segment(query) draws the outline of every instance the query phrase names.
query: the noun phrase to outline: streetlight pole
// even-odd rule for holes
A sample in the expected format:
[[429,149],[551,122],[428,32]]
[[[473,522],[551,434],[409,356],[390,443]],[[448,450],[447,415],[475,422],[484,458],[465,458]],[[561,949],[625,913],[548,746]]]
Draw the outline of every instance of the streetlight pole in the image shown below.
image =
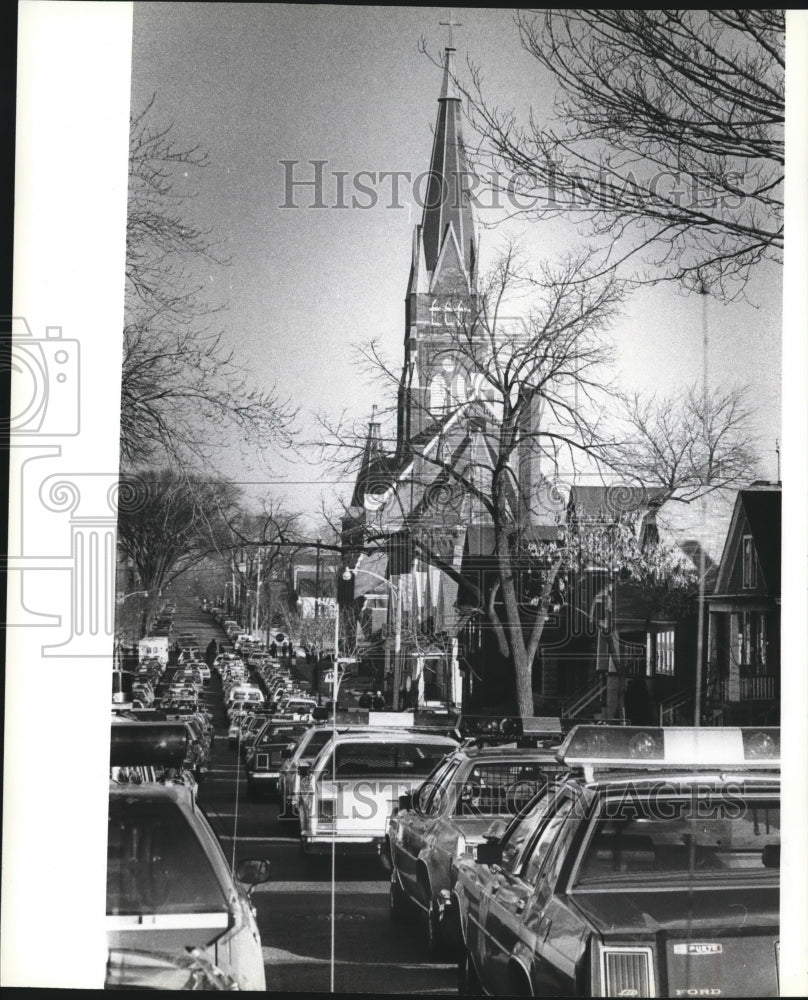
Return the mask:
[[[339,623],[340,616],[338,600],[335,607],[334,634],[334,660],[332,674],[332,781],[336,792],[336,715],[340,682],[339,667],[340,663],[339,650],[339,640],[340,636]],[[330,961],[330,991],[334,994],[335,978],[335,875],[336,843],[336,826],[332,823],[331,882],[331,911],[330,944],[331,948]],[[315,597],[315,608],[320,603],[324,603]],[[317,674],[319,681],[319,664],[316,664]]]

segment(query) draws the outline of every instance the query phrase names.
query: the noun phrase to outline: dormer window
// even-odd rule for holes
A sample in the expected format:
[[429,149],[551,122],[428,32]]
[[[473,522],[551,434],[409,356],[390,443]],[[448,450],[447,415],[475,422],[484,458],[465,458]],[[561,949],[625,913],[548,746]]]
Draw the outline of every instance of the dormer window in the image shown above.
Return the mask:
[[742,544],[743,574],[743,589],[754,589],[757,585],[757,561],[754,543],[752,535],[744,535]]

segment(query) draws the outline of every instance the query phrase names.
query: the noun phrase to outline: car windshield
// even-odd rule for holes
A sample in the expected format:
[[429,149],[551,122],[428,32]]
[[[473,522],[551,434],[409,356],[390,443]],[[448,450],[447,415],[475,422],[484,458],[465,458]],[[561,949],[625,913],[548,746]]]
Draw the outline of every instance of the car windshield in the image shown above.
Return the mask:
[[[336,774],[338,778],[358,778],[370,775],[427,776],[455,745],[407,743],[384,742],[342,744],[337,747],[337,757]],[[330,761],[323,771],[327,776],[331,771],[332,765]]]
[[107,893],[107,912],[111,915],[190,913],[205,913],[228,910],[226,895],[201,844],[187,818],[177,804],[168,800],[150,800],[135,796],[116,796],[110,797],[108,823]]
[[644,885],[682,887],[683,879],[735,882],[739,879],[756,878],[777,885],[779,878],[780,821],[779,801],[772,799],[752,799],[735,795],[722,800],[699,797],[655,798],[653,802],[645,801],[606,803],[596,818],[578,872],[576,887],[587,887],[640,879]]
[[458,792],[455,808],[456,816],[476,816],[515,815],[524,809],[533,797],[546,788],[554,770],[559,770],[552,762],[528,761],[495,761],[475,764],[462,780],[458,777]]
[[317,757],[324,746],[330,741],[332,734],[330,730],[323,729],[321,730],[315,730],[306,744],[302,749],[300,755],[300,760],[309,761]]

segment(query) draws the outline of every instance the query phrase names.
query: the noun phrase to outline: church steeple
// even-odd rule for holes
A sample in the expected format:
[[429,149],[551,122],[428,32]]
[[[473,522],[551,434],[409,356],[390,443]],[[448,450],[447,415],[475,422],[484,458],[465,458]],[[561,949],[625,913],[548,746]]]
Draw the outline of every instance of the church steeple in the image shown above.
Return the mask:
[[407,452],[411,442],[446,416],[466,389],[467,375],[446,351],[458,329],[474,314],[477,250],[470,193],[470,179],[461,132],[461,97],[455,82],[455,49],[450,45],[444,50],[443,73],[427,185],[420,193],[424,200],[422,219],[413,234],[412,260],[406,298],[405,358],[399,394],[398,429],[398,452],[401,457]]
[[461,263],[471,283],[474,275],[476,252],[471,204],[469,194],[470,179],[461,133],[461,99],[455,83],[455,49],[446,47],[444,55],[444,72],[434,136],[429,178],[426,191],[422,223],[424,263],[434,282],[436,268],[445,245],[453,233],[461,257]]
[[378,485],[380,471],[379,464],[384,458],[380,435],[380,424],[376,418],[376,406],[374,405],[368,427],[368,432],[359,473],[355,485],[351,504],[351,508],[359,508],[363,506],[365,495],[373,491],[373,487]]

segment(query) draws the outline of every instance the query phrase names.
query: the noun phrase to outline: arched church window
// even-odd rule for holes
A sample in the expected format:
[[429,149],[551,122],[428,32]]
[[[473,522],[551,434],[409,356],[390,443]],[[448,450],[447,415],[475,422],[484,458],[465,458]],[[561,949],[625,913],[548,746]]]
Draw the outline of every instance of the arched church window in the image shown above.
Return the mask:
[[452,396],[453,400],[460,404],[464,403],[469,399],[467,376],[465,372],[461,369],[457,373],[454,378],[452,385]]
[[463,329],[465,326],[469,310],[462,302],[456,305],[454,309],[457,327]]
[[430,385],[429,396],[429,409],[432,414],[438,416],[445,415],[448,408],[448,403],[447,382],[443,375],[437,374],[433,379]]
[[455,322],[454,304],[448,299],[444,306],[443,313],[444,311],[444,322],[446,326],[452,326]]
[[441,314],[442,312],[441,307],[437,300],[433,300],[430,306],[430,322],[432,326],[437,326],[441,325]]

